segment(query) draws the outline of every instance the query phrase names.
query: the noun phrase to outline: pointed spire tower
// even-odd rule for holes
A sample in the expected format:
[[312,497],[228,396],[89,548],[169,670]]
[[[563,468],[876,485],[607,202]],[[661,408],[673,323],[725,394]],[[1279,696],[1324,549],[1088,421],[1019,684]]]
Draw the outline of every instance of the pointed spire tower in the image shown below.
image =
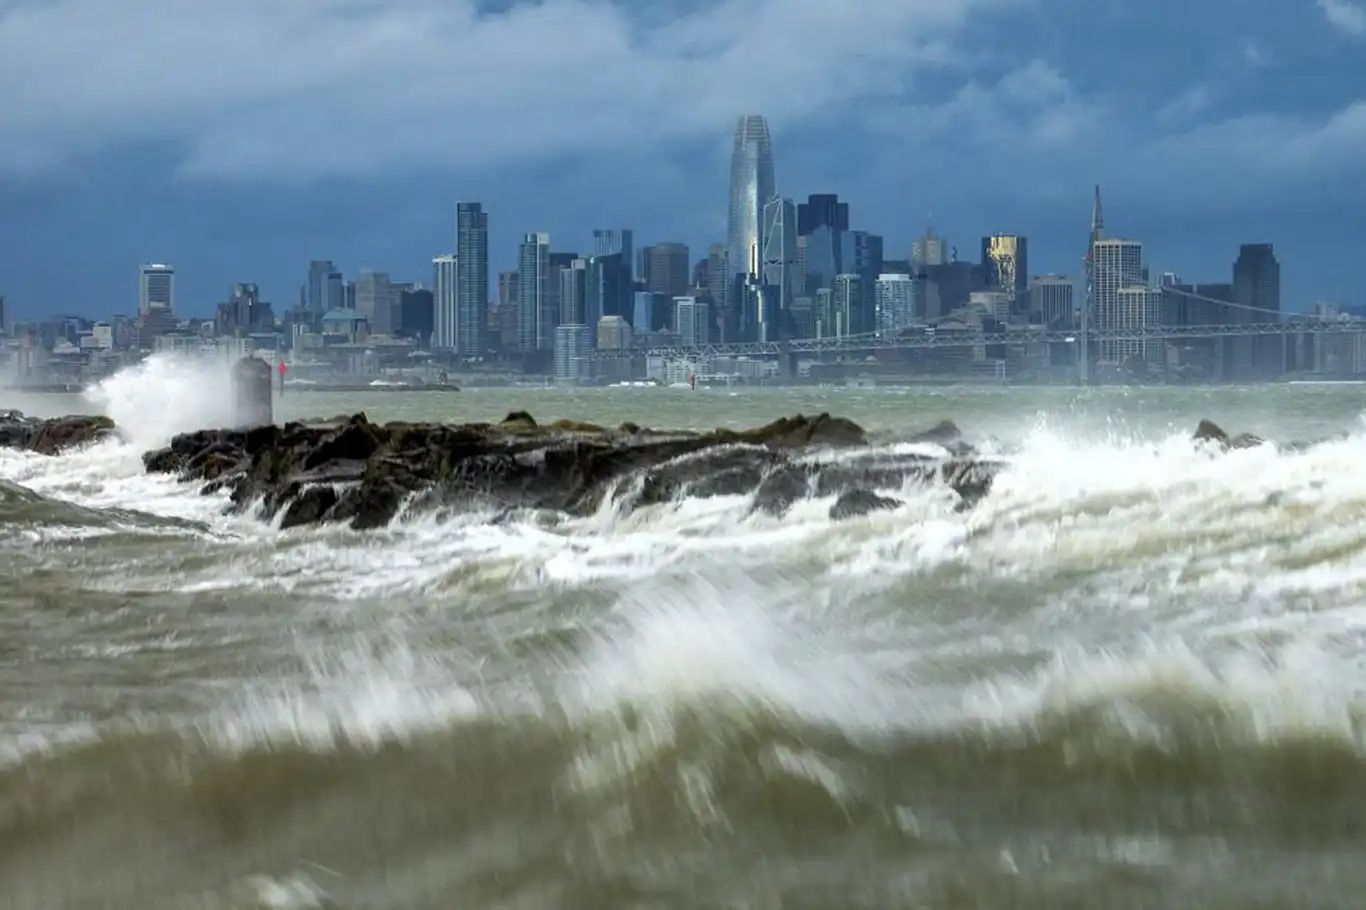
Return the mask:
[[1096,243],[1104,238],[1104,224],[1100,185],[1096,184],[1094,189],[1089,242],[1084,260],[1085,276],[1085,290],[1079,320],[1078,377],[1081,384],[1086,385],[1090,383],[1091,361],[1089,340],[1090,324],[1094,302],[1094,252]]
[[1091,243],[1093,244],[1098,240],[1103,239],[1104,233],[1104,222],[1100,187],[1097,183],[1094,189],[1091,223]]

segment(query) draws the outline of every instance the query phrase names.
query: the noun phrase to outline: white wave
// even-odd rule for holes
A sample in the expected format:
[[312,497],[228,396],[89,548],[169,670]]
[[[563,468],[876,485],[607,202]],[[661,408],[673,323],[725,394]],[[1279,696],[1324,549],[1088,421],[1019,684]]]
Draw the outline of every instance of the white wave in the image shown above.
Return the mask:
[[87,400],[102,413],[112,418],[119,429],[134,446],[144,450],[163,446],[176,434],[205,428],[229,426],[233,420],[229,362],[217,357],[162,354],[155,354],[137,365],[121,370],[85,393]]
[[[596,592],[615,605],[608,619],[593,617],[601,639],[564,692],[567,702],[587,707],[626,702],[662,720],[634,748],[668,748],[670,713],[706,699],[744,712],[771,710],[876,736],[946,723],[1008,727],[1043,720],[1059,705],[1104,698],[1127,723],[1144,714],[1117,707],[1164,686],[1184,700],[1190,715],[1211,692],[1252,737],[1304,728],[1348,738],[1363,695],[1357,660],[1366,631],[1366,475],[1360,471],[1366,440],[1358,435],[1293,453],[1267,446],[1215,455],[1181,435],[1149,441],[1118,437],[1078,438],[1043,424],[1012,452],[984,502],[962,513],[943,489],[911,480],[891,492],[903,506],[841,523],[827,517],[831,497],[800,502],[781,517],[757,512],[749,495],[681,500],[624,513],[610,502],[583,519],[421,515],[368,534],[335,527],[277,531],[248,517],[222,518],[222,499],[142,471],[139,445],[106,445],[54,459],[0,451],[0,475],[43,493],[95,506],[115,505],[210,521],[236,535],[222,560],[187,571],[174,564],[140,566],[110,583],[128,590],[269,590],[342,601],[378,602],[397,614],[416,608],[479,613],[494,598],[520,592],[550,602],[566,591]],[[313,695],[262,694],[234,735],[244,742],[281,728],[318,741],[344,730],[369,739],[481,711],[479,697],[440,669],[426,675],[381,663],[361,673],[349,671]],[[1245,643],[1271,634],[1295,643],[1301,657],[1269,663],[1215,654],[1222,638]],[[127,381],[130,403],[176,370],[164,365]],[[184,427],[190,415],[144,423],[143,439]],[[972,603],[974,585],[1004,587],[974,608],[937,602],[952,596]],[[1020,678],[981,669],[1003,662],[1034,666],[1044,667]],[[1164,643],[1151,653],[1116,650],[1149,634]],[[1335,682],[1311,674],[1328,667]]]

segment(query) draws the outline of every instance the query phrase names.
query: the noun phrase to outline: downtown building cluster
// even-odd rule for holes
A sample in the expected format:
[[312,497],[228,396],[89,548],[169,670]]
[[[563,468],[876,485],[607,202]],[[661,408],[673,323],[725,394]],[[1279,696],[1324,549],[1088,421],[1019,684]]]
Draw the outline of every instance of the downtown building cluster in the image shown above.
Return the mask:
[[[101,321],[62,317],[9,327],[6,349],[10,380],[87,381],[152,351],[215,351],[228,358],[250,353],[287,361],[295,379],[384,376],[425,382],[449,371],[488,381],[536,375],[579,384],[648,378],[672,382],[699,373],[749,380],[778,376],[779,365],[769,358],[718,353],[716,346],[818,339],[851,342],[802,363],[799,374],[815,381],[862,375],[925,375],[1070,381],[1083,363],[1098,376],[1258,382],[1291,373],[1366,373],[1362,334],[1163,338],[1144,329],[1283,323],[1279,264],[1270,243],[1243,244],[1227,281],[1189,283],[1168,272],[1152,278],[1140,241],[1106,236],[1098,186],[1081,266],[1070,273],[1031,273],[1028,238],[1011,232],[985,235],[967,257],[929,226],[898,257],[878,234],[856,228],[848,203],[829,193],[812,194],[800,203],[778,191],[772,136],[763,116],[746,115],[736,123],[729,176],[727,237],[699,255],[677,240],[637,245],[631,228],[595,228],[586,247],[558,250],[547,232],[526,232],[517,247],[516,269],[490,274],[489,214],[479,202],[457,203],[454,250],[433,257],[430,281],[396,281],[386,272],[366,270],[349,279],[329,260],[312,261],[293,304],[277,312],[253,283],[237,283],[208,319],[176,316],[174,267],[158,263],[140,266],[138,314]],[[886,345],[859,352],[858,339],[921,339],[927,334],[966,341],[932,349]],[[1362,316],[1319,304],[1307,319],[1357,319]]]

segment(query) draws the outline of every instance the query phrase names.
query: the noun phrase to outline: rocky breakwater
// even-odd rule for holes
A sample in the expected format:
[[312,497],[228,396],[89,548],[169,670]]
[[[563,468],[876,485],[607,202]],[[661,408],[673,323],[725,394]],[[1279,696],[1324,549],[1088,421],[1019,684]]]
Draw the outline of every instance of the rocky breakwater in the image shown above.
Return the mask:
[[280,515],[281,527],[343,521],[360,530],[388,524],[407,503],[413,509],[453,506],[556,510],[573,514],[591,513],[611,493],[626,509],[680,498],[754,493],[755,508],[776,514],[811,494],[837,497],[830,514],[838,519],[900,504],[879,491],[899,488],[908,476],[948,485],[969,506],[986,493],[999,463],[975,457],[950,422],[941,424],[919,437],[940,447],[939,454],[896,454],[870,447],[865,430],[851,421],[825,414],[784,418],[750,430],[662,431],[626,424],[613,429],[565,420],[543,425],[524,412],[515,412],[499,423],[455,425],[371,422],[363,413],[322,423],[294,423],[241,430],[206,430],[176,436],[168,447],[144,454],[146,469],[204,483],[205,494],[228,489],[235,509],[257,508],[264,519]]
[[116,435],[115,423],[109,417],[90,415],[75,415],[49,419],[32,418],[14,410],[0,411],[0,448],[20,449],[50,455],[102,441]]

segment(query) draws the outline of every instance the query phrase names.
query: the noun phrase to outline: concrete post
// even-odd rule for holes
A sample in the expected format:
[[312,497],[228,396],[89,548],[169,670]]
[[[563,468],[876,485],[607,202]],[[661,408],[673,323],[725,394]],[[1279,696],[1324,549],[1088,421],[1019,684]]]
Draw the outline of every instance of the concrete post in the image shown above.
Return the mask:
[[272,372],[270,364],[260,358],[248,356],[235,363],[231,370],[234,422],[240,428],[269,425],[273,423],[272,386]]

